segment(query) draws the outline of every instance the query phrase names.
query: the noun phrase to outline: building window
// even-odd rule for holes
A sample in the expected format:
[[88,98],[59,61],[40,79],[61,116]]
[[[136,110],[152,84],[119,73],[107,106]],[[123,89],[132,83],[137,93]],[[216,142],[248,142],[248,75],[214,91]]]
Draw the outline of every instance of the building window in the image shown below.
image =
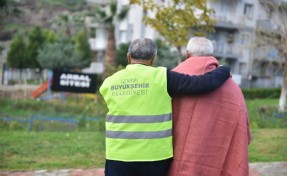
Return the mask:
[[265,76],[266,76],[268,66],[268,62],[263,62],[261,63],[260,64],[260,75]]
[[247,67],[245,63],[240,63],[239,66],[239,74],[246,74],[247,72]]
[[90,38],[96,38],[96,28],[95,27],[91,27],[90,30]]
[[227,36],[227,42],[229,43],[233,43],[234,41],[234,33],[228,33]]
[[127,31],[121,30],[120,33],[120,38],[119,36],[120,40],[120,43],[127,43]]
[[245,3],[244,6],[244,15],[249,18],[252,19],[253,15],[254,8],[253,4]]
[[244,45],[249,45],[250,43],[250,36],[247,34],[242,34],[241,39],[241,44]]
[[229,11],[227,10],[231,10],[230,9],[229,3],[223,2],[220,4],[220,12],[221,10],[222,14],[227,14],[225,13]]

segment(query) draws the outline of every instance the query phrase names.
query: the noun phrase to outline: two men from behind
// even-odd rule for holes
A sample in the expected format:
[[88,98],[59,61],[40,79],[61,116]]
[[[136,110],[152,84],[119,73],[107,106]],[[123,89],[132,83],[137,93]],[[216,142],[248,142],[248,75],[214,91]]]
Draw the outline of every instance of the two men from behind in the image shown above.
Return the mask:
[[105,172],[106,176],[166,176],[173,156],[172,137],[172,122],[171,115],[172,111],[171,102],[171,97],[181,94],[189,95],[209,92],[216,89],[228,79],[230,74],[230,68],[223,66],[203,75],[195,76],[191,76],[170,71],[162,67],[151,67],[156,56],[157,48],[156,43],[149,39],[138,39],[131,42],[127,56],[129,65],[124,69],[107,78],[101,86],[100,91],[106,101],[109,111],[106,118],[106,159]]
[[[250,134],[248,115],[244,98],[240,89],[230,77],[222,86],[214,91],[207,94],[188,96],[175,96],[172,103],[173,118],[174,156],[171,167],[169,172],[169,176],[248,176],[248,145],[251,139]],[[199,37],[195,37],[190,40],[187,46],[187,59],[176,67],[173,71],[190,75],[200,75],[213,70],[218,67],[219,63],[213,56],[213,47],[211,41],[205,38]]]

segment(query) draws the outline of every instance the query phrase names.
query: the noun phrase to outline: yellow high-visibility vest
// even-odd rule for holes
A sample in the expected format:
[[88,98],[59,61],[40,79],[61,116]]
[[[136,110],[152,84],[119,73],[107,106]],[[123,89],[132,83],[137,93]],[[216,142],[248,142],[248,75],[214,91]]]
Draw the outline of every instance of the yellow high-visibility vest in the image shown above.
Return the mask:
[[105,80],[100,89],[100,93],[103,95],[109,110],[106,119],[106,158],[111,160],[126,161],[156,161],[170,158],[173,156],[172,143],[171,98],[167,91],[167,77],[166,68],[162,67],[158,67],[156,68],[139,64],[130,64],[125,69],[118,72]]

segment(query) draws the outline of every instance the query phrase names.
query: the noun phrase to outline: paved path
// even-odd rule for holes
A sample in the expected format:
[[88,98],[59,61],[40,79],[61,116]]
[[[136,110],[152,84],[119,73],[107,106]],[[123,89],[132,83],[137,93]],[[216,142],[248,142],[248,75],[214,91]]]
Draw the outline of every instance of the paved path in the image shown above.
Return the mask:
[[62,170],[55,170],[53,171],[41,170],[30,172],[31,171],[23,172],[19,171],[15,172],[6,172],[0,171],[0,176],[104,176],[104,169],[66,169]]
[[[22,172],[20,171],[10,172],[0,171],[0,176],[104,176],[104,169],[98,169],[94,168],[96,169],[66,169],[62,170],[46,171],[48,170],[28,171]],[[250,172],[249,176],[287,176],[287,162],[273,162],[271,163],[251,163],[250,166]]]
[[250,176],[287,176],[287,162],[274,162],[272,163],[253,163],[249,164],[250,168]]

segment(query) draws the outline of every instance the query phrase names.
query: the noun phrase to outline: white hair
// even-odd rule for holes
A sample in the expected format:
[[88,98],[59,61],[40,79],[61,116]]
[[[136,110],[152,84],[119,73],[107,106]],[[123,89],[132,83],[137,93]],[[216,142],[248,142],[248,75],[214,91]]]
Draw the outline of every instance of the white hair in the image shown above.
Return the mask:
[[212,42],[206,38],[202,37],[194,37],[190,39],[187,45],[187,49],[188,53],[192,55],[193,56],[212,56],[213,54],[214,49],[213,48]]

